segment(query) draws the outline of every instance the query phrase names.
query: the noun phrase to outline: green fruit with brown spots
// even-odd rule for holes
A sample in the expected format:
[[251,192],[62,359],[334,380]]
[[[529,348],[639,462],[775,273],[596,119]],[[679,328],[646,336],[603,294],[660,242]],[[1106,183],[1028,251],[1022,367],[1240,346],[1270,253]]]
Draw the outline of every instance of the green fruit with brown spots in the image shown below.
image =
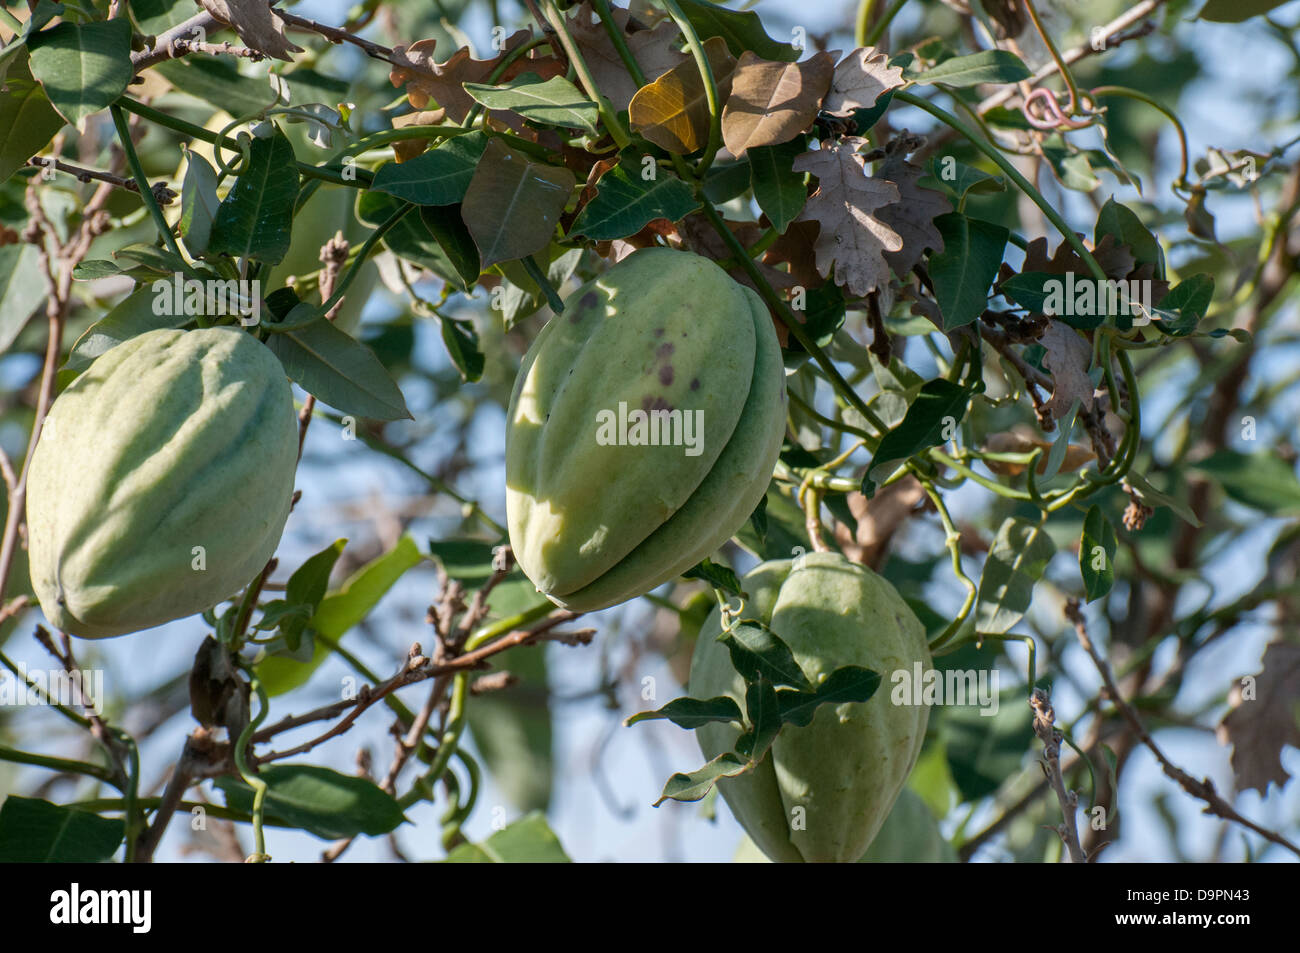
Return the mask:
[[[894,705],[890,690],[893,672],[904,671],[911,679],[915,664],[932,668],[924,627],[891,584],[874,572],[835,553],[811,553],[794,560],[764,562],[743,578],[744,590],[750,595],[741,617],[764,621],[788,646],[807,679],[815,686],[841,666],[861,666],[876,672],[882,682],[868,702],[821,706],[808,726],[785,725],[762,761],[749,773],[719,780],[718,789],[742,827],[769,858],[779,862],[855,862],[864,856],[891,811],[919,755],[929,715],[926,705]],[[716,608],[700,631],[691,665],[689,696],[704,699],[728,694],[745,711],[745,682],[735,670],[726,646],[717,640],[723,629]],[[733,724],[706,724],[695,731],[706,760],[735,749],[739,729]]]
[[770,316],[757,294],[733,281],[716,263],[689,252],[653,247],[637,251],[577,291],[542,330],[524,358],[508,411],[506,452],[508,528],[514,554],[527,577],[556,604],[584,612],[604,608],[648,592],[710,555],[743,525],[766,491],[785,430],[784,367]]
[[60,629],[85,638],[109,638],[201,612],[228,598],[253,579],[273,554],[290,511],[297,457],[297,428],[290,387],[282,366],[268,348],[243,330],[221,327],[194,331],[154,330],[129,339],[101,355],[54,401],[32,459],[26,508],[31,582],[47,620]]

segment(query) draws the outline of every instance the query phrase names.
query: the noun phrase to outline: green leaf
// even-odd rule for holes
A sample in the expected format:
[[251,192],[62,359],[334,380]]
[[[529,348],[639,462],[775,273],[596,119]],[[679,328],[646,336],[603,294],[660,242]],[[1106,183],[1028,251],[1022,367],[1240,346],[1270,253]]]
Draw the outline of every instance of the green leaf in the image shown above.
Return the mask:
[[943,738],[950,774],[964,802],[974,801],[996,792],[1007,779],[1018,774],[1032,737],[1032,715],[1022,690],[1010,689],[999,695],[997,713],[988,716],[985,709],[975,705],[955,706],[942,709],[937,730]]
[[1008,632],[1023,616],[1030,606],[1034,584],[1040,579],[1055,551],[1055,546],[1044,529],[1023,519],[1008,517],[1002,524],[989,552],[980,581],[976,609],[976,628],[979,633],[1000,634]]
[[728,751],[717,757],[695,771],[688,773],[675,773],[668,780],[659,799],[653,803],[656,807],[665,800],[670,799],[687,802],[699,801],[707,795],[719,779],[745,773],[750,767],[749,762]]
[[[272,334],[266,343],[284,365],[287,376],[319,400],[343,413],[381,420],[412,419],[399,387],[371,349],[327,320],[321,318],[295,330]],[[291,322],[297,319],[296,311],[318,307],[305,302],[295,307],[285,322]]]
[[[422,268],[427,268],[445,281],[466,291],[468,279],[460,271],[468,265],[460,254],[461,248],[453,239],[454,225],[444,218],[449,210],[439,207],[422,207],[419,215],[407,214],[385,233],[382,243],[396,255]],[[401,200],[375,190],[364,190],[357,199],[356,217],[365,224],[378,226],[388,219],[401,205]],[[428,224],[429,220],[436,220],[446,227],[445,237],[459,254],[455,263]],[[454,211],[459,219],[459,207],[454,207]],[[472,279],[477,279],[478,274],[476,270]],[[473,257],[477,261],[476,249]],[[425,213],[431,213],[428,220]]]
[[96,358],[124,341],[151,330],[182,327],[193,320],[192,316],[184,314],[157,313],[154,306],[158,295],[147,285],[139,288],[113,308],[107,315],[84,331],[74,344],[62,369],[77,372],[84,371]]
[[178,89],[234,116],[257,115],[279,101],[264,77],[256,78],[240,74],[234,58],[199,56],[189,56],[162,62],[153,68]]
[[568,863],[570,859],[541,812],[533,812],[492,835],[484,841],[477,844],[462,844],[449,853],[444,862],[462,863]]
[[654,219],[665,219],[676,222],[700,207],[689,186],[680,179],[654,167],[654,178],[646,181],[633,165],[623,163],[605,173],[598,182],[596,195],[583,209],[571,228],[571,233],[581,234],[598,241],[623,238],[638,232]]
[[32,76],[40,82],[55,109],[69,122],[80,128],[87,117],[105,109],[124,93],[133,75],[130,56],[132,31],[128,19],[121,17],[111,20],[77,24],[64,22],[28,37]]
[[869,496],[874,494],[874,482],[897,464],[930,447],[946,443],[965,414],[970,395],[965,389],[943,378],[937,378],[925,383],[909,406],[901,422],[885,434],[877,448],[863,480],[863,492]]
[[252,139],[247,166],[218,208],[212,227],[208,249],[209,253],[251,258],[269,264],[277,264],[284,259],[290,248],[293,209],[300,185],[293,148],[288,138],[277,127],[270,137]]
[[743,591],[739,578],[730,566],[715,563],[706,558],[695,566],[682,573],[683,578],[692,579],[701,579],[715,588],[737,596],[742,595]]
[[1287,0],[1209,0],[1197,16],[1200,20],[1225,23],[1236,23],[1265,14],[1289,1]]
[[383,597],[407,571],[421,563],[425,559],[411,537],[403,536],[394,548],[364,566],[346,580],[339,590],[326,596],[308,623],[311,630],[326,638],[317,641],[310,662],[301,662],[290,658],[268,657],[256,666],[257,677],[272,697],[283,694],[306,683],[333,650],[328,641],[337,641],[369,614]]
[[45,148],[64,125],[64,121],[51,105],[40,85],[34,81],[25,62],[18,58],[11,66],[3,83],[4,89],[0,93],[0,182],[4,181]]
[[1093,504],[1086,513],[1080,542],[1079,563],[1085,589],[1086,601],[1091,602],[1106,595],[1112,588],[1114,580],[1114,558],[1117,544],[1113,527],[1099,505]]
[[0,86],[4,85],[8,69],[22,56],[25,62],[28,50],[27,40],[34,32],[40,30],[55,17],[62,15],[65,9],[62,3],[55,3],[50,0],[39,0],[20,30],[0,51]]
[[755,682],[761,677],[781,686],[787,686],[804,691],[812,691],[813,687],[784,641],[765,624],[754,620],[743,620],[719,640],[727,647],[734,667],[747,682]]
[[[554,769],[553,732],[546,651],[539,649],[510,655],[505,663],[516,682],[503,691],[494,691],[475,697],[467,707],[467,719],[474,746],[496,787],[519,810],[545,809],[550,802]],[[529,600],[523,608],[533,605],[538,598],[535,587],[522,577],[510,580],[494,588],[489,604],[494,618],[503,618],[511,608],[501,597],[509,590],[515,590]]]
[[951,58],[910,78],[917,84],[943,83],[955,87],[967,87],[987,83],[1014,83],[1028,78],[1033,74],[1018,57],[1008,51],[997,49]]
[[178,225],[188,251],[194,256],[203,256],[208,248],[212,227],[220,207],[217,195],[217,177],[214,169],[204,158],[191,150],[186,150],[186,172],[183,180],[181,200],[182,212]]
[[1159,491],[1150,483],[1144,475],[1134,469],[1125,475],[1125,480],[1136,496],[1144,503],[1153,507],[1167,507],[1192,526],[1201,526],[1202,524],[1193,511],[1182,501],[1172,496]]
[[944,330],[949,331],[975,322],[987,306],[988,290],[997,274],[1009,234],[1005,227],[956,213],[948,213],[935,218],[934,223],[944,240],[944,251],[931,255],[929,270],[944,323]]
[[773,146],[755,146],[748,149],[751,171],[751,182],[755,199],[776,230],[782,234],[804,207],[807,197],[804,173],[795,172],[792,167],[793,159],[807,149],[804,136],[798,136],[788,142]]
[[781,721],[805,727],[811,724],[817,707],[823,704],[861,703],[870,700],[878,689],[881,680],[879,674],[863,667],[850,665],[837,668],[813,691],[782,691],[777,693]]
[[1163,255],[1157,240],[1132,210],[1110,198],[1100,210],[1094,232],[1094,245],[1098,245],[1106,234],[1112,235],[1117,243],[1128,246],[1133,255],[1137,265],[1150,264],[1156,268],[1156,279],[1163,279],[1164,267]]
[[644,721],[666,719],[681,728],[692,730],[709,723],[738,723],[742,721],[742,714],[734,699],[728,696],[717,696],[706,700],[686,697],[676,699],[657,710],[641,712],[626,718],[623,725],[628,726]]
[[279,627],[290,650],[297,650],[303,629],[308,620],[317,610],[327,591],[330,575],[346,544],[347,539],[339,539],[307,560],[292,575],[287,583],[285,601],[294,607],[305,607],[307,612],[289,618]]
[[451,138],[438,147],[402,163],[388,162],[375,172],[372,188],[418,205],[439,206],[460,203],[464,198],[478,161],[487,145],[487,137],[483,132],[477,131]]
[[701,41],[717,36],[724,40],[731,54],[737,58],[747,49],[763,59],[784,62],[796,62],[801,54],[790,45],[773,40],[765,31],[758,15],[751,11],[744,12],[729,10],[707,0],[678,0],[684,16],[694,27]]
[[430,540],[429,545],[430,556],[440,564],[450,579],[457,580],[469,587],[477,587],[493,575],[492,561],[495,544],[472,539],[448,539],[444,540]]
[[10,794],[0,806],[0,863],[102,863],[111,859],[124,837],[123,821],[104,818],[88,811],[76,810],[39,799],[22,797]]
[[35,246],[24,242],[0,246],[0,353],[4,353],[11,346],[45,298],[47,291],[44,281],[39,278],[39,252]]
[[1162,322],[1168,332],[1176,334],[1190,333],[1206,314],[1213,299],[1215,284],[1213,277],[1203,274],[1198,274],[1185,279],[1171,289],[1156,305],[1159,310],[1177,312],[1177,321]]
[[481,378],[485,364],[485,358],[480,348],[478,335],[470,321],[443,317],[440,322],[442,340],[450,358],[464,380],[471,382],[477,381]]
[[715,162],[706,173],[703,188],[705,198],[715,205],[725,204],[745,192],[751,186],[751,174],[748,153],[744,159],[730,162]]
[[469,82],[461,84],[471,97],[489,109],[512,111],[532,122],[547,125],[582,129],[595,136],[599,119],[599,108],[596,103],[589,100],[570,82],[562,77],[556,76],[544,81],[536,73],[524,73],[509,82],[495,86]]
[[1217,452],[1208,458],[1191,466],[1206,474],[1219,484],[1230,499],[1273,516],[1300,516],[1300,482],[1293,466],[1267,450],[1249,454],[1226,449]]
[[990,175],[974,167],[961,162],[950,156],[934,157],[929,164],[929,175],[921,179],[919,184],[928,188],[936,188],[945,192],[953,198],[959,205],[964,202],[970,193],[985,194],[1005,191],[1006,185],[1002,177]]
[[760,676],[758,680],[748,685],[746,691],[746,709],[749,727],[736,741],[736,753],[754,762],[760,762],[780,732],[782,721],[781,712],[774,685],[767,679]]
[[482,267],[531,255],[547,247],[554,235],[555,227],[576,184],[574,174],[566,168],[534,162],[499,139],[491,139],[468,187],[463,207],[463,216],[480,254]]
[[[277,764],[262,769],[258,775],[269,787],[264,804],[267,816],[325,839],[341,839],[360,835],[377,836],[391,831],[407,820],[395,799],[368,778],[344,774],[319,766],[300,764]],[[253,804],[253,790],[240,779],[226,776],[215,779],[214,784],[226,794],[227,806],[236,811],[251,813]]]

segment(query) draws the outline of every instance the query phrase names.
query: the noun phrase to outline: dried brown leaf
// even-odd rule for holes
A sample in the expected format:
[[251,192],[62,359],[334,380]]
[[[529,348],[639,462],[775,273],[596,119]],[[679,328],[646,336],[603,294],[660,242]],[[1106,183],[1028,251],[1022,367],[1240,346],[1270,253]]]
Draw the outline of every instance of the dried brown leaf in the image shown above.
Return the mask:
[[[392,124],[395,129],[410,126],[441,124],[445,119],[445,110],[440,108],[433,110],[424,110],[395,117]],[[426,137],[392,142],[397,162],[404,162],[423,154],[429,146],[429,141]]]
[[919,145],[918,137],[909,137],[905,134],[894,142],[906,142],[888,153],[874,176],[892,183],[899,189],[899,202],[880,208],[875,217],[894,230],[903,239],[903,248],[897,252],[886,252],[885,257],[897,275],[906,276],[920,260],[926,249],[940,253],[944,247],[942,236],[932,222],[934,218],[953,211],[951,204],[943,193],[919,186],[919,180],[924,173],[923,169],[907,160],[907,145],[914,141]]
[[1091,345],[1074,329],[1061,321],[1049,320],[1047,327],[1039,341],[1047,351],[1042,363],[1051,372],[1054,386],[1053,393],[1046,406],[1054,419],[1059,420],[1067,414],[1074,401],[1078,400],[1085,409],[1092,409],[1094,387],[1087,373],[1092,354]]
[[862,159],[856,150],[866,141],[857,137],[846,137],[838,142],[798,156],[793,163],[794,170],[810,172],[818,178],[818,189],[810,198],[799,218],[817,220],[820,229],[815,249],[818,272],[828,276],[834,265],[836,282],[848,288],[852,294],[862,296],[888,285],[891,271],[883,256],[885,252],[896,252],[902,248],[903,240],[894,230],[873,216],[872,212],[899,200],[899,191],[892,183],[867,177]]
[[900,68],[888,66],[888,55],[869,46],[852,51],[836,66],[828,94],[823,105],[823,111],[839,117],[848,117],[855,109],[872,107],[881,95],[889,90],[903,85],[903,74]]
[[[468,48],[460,48],[443,64],[434,59],[436,41],[432,39],[420,40],[408,46],[395,46],[393,53],[398,63],[390,72],[390,81],[394,87],[405,87],[409,101],[416,110],[424,110],[431,100],[446,110],[447,117],[457,123],[462,122],[476,102],[460,84],[467,82],[485,82],[502,57],[532,37],[531,30],[523,29],[507,38],[498,56],[490,60],[474,60]],[[533,61],[526,61],[525,69],[536,72],[541,67],[533,65]]]
[[284,22],[268,5],[264,0],[198,0],[201,6],[215,19],[233,28],[245,44],[250,48],[284,61],[292,61],[291,53],[302,52],[302,48],[289,41],[286,35]]
[[[694,60],[690,59],[671,69],[637,92],[629,104],[629,117],[632,128],[663,149],[676,154],[689,154],[703,147],[709,138],[710,118],[706,88]],[[735,63],[722,37],[712,37],[705,41],[704,46],[720,99],[724,101],[729,94]]]
[[1278,640],[1267,647],[1262,660],[1262,671],[1244,686],[1240,681],[1233,688],[1231,698],[1232,709],[1220,723],[1217,734],[1221,744],[1233,744],[1232,764],[1240,790],[1253,789],[1265,795],[1270,781],[1284,787],[1290,776],[1281,763],[1282,749],[1287,746],[1300,747],[1300,644]]
[[[599,18],[593,21],[591,11],[584,6],[569,18],[569,29],[601,93],[610,100],[616,110],[627,109],[638,88]],[[625,9],[613,8],[614,21],[621,31],[632,55],[649,83],[691,57],[677,48],[680,32],[673,20],[664,20],[652,28],[632,29],[634,23]]]
[[835,53],[823,52],[803,61],[792,63],[765,60],[746,50],[738,61],[732,80],[732,91],[726,102],[722,117],[722,135],[728,151],[738,158],[749,148],[785,143],[811,126],[830,84]]

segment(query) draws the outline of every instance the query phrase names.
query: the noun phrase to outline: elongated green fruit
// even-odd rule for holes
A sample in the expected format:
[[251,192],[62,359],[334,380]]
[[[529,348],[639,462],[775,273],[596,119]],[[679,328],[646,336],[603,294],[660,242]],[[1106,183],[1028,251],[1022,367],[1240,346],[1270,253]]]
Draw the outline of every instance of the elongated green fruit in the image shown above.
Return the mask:
[[30,467],[27,515],[32,585],[47,619],[58,628],[89,639],[117,636],[197,613],[235,594],[259,572],[275,550],[290,509],[297,455],[297,432],[290,388],[278,359],[250,334],[231,327],[192,331],[156,330],[134,337],[103,354],[54,401]]
[[636,252],[572,295],[565,310],[543,329],[526,355],[514,389],[507,422],[507,515],[512,548],[522,568],[539,590],[561,606],[586,611],[607,607],[648,592],[713,553],[743,524],[766,491],[785,430],[784,368],[769,314],[756,294],[732,280],[715,263],[689,252],[655,248]]
[[[928,719],[928,706],[892,704],[890,688],[892,672],[932,667],[924,628],[896,590],[873,571],[833,553],[810,553],[795,560],[764,562],[743,579],[745,591],[751,595],[742,616],[762,620],[789,646],[799,666],[814,686],[838,667],[855,664],[878,672],[882,683],[869,702],[822,706],[808,727],[785,725],[764,760],[748,774],[720,780],[718,789],[743,828],[768,857],[779,862],[855,862],[864,855],[889,814],[920,752]],[[701,628],[691,666],[689,694],[697,699],[728,695],[745,709],[745,684],[733,666],[727,648],[716,640],[723,630],[716,608]],[[735,749],[738,731],[734,725],[708,724],[695,733],[706,760]]]

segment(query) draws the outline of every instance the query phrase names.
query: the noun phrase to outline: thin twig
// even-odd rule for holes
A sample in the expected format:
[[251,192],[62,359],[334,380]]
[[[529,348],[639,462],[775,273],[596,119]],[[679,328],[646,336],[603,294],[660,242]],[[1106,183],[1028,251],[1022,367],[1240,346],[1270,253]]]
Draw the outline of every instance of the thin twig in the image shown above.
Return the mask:
[[1198,780],[1168,759],[1150,735],[1134,709],[1124,698],[1117,685],[1109,664],[1100,654],[1089,637],[1086,624],[1077,599],[1070,599],[1066,605],[1066,615],[1073,625],[1080,643],[1092,660],[1103,680],[1107,694],[1120,712],[1132,732],[1142,744],[1150,750],[1166,775],[1175,781],[1190,795],[1206,802],[1204,812],[1242,825],[1267,840],[1285,848],[1300,857],[1300,847],[1283,836],[1244,817],[1219,794],[1210,778]]
[[1029,702],[1034,712],[1033,730],[1044,745],[1042,764],[1048,783],[1056,795],[1062,812],[1063,822],[1056,829],[1067,850],[1071,863],[1086,863],[1087,857],[1080,844],[1077,823],[1078,795],[1067,789],[1064,783],[1060,761],[1060,751],[1063,733],[1055,727],[1055,713],[1047,692],[1035,687]]

